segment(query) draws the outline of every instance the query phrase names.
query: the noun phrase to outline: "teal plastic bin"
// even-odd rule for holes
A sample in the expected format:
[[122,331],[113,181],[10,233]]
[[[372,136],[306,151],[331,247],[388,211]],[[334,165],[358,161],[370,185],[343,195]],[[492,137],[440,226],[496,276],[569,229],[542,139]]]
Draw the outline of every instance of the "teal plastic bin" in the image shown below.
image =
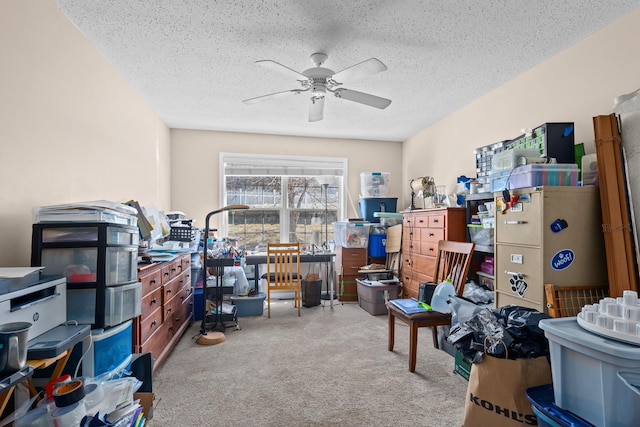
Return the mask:
[[237,317],[250,316],[260,316],[263,314],[264,302],[266,298],[266,294],[262,293],[258,293],[257,295],[253,296],[231,296],[231,300],[233,304],[237,306]]

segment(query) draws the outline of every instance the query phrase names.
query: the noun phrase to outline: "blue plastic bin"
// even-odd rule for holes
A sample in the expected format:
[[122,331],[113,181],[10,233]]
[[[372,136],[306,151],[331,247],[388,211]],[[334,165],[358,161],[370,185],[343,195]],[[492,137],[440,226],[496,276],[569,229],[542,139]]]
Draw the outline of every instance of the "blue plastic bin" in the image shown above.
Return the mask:
[[258,293],[257,295],[253,296],[231,296],[231,300],[233,304],[237,306],[237,317],[250,316],[262,316],[264,306],[264,302],[266,298],[266,294],[262,293]]
[[193,309],[194,321],[202,321],[203,302],[202,300],[203,296],[203,288],[195,288],[194,291]]
[[359,198],[359,209],[360,217],[369,222],[373,222],[377,223],[380,222],[380,218],[374,216],[374,212],[386,212],[397,213],[397,198],[380,198],[376,197],[374,198]]
[[132,337],[133,333],[132,322],[133,321],[129,320],[121,324],[110,328],[91,330],[92,343],[90,347],[88,343],[83,342],[83,351],[88,352],[85,356],[82,363],[82,374],[86,377],[94,377],[108,372],[112,372],[118,368],[124,367],[130,363],[132,354]]
[[526,397],[532,404],[532,408],[538,419],[538,427],[593,427],[593,425],[571,413],[562,409],[555,405],[554,400],[553,384],[539,386],[530,388],[525,391]]
[[386,255],[386,234],[370,234],[369,236],[368,249],[368,253],[369,257],[376,258],[384,258]]

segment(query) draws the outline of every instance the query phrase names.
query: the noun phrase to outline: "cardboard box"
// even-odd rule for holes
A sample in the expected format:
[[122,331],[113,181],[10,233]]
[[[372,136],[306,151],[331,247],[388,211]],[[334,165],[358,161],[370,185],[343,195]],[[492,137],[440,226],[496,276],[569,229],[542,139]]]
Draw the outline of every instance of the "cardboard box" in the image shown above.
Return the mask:
[[456,350],[455,359],[454,372],[456,373],[468,381],[469,379],[472,364],[465,361],[463,356],[461,352]]
[[155,399],[155,393],[151,392],[144,392],[142,393],[134,393],[134,400],[140,400],[140,404],[144,409],[145,418],[148,420],[153,418],[153,403]]

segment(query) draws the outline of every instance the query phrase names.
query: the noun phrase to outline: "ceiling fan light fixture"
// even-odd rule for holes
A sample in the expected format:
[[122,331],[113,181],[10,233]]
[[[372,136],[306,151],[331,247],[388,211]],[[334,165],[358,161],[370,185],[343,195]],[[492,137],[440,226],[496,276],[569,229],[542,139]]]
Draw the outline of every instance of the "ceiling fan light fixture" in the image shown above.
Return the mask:
[[323,84],[314,84],[311,90],[311,92],[312,96],[317,98],[322,97],[324,97],[326,93],[326,86]]

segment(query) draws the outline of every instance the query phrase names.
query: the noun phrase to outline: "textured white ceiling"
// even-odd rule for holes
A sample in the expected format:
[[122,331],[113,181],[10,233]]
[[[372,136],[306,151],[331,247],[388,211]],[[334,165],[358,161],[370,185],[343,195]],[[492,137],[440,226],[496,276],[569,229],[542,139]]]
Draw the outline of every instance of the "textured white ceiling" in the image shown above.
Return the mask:
[[[88,39],[144,98],[170,128],[179,128],[398,141],[404,140],[637,8],[640,0],[621,0],[616,2],[565,0],[460,0],[454,1],[432,0],[181,0],[54,0],[58,6]],[[324,66],[336,72],[372,57],[378,58],[388,67],[387,71],[349,83],[345,87],[391,99],[391,105],[383,110],[328,96],[325,102],[324,121],[308,123],[309,95],[287,96],[246,106],[241,100],[300,87],[294,79],[255,64],[256,60],[271,59],[299,72],[311,67],[310,54],[319,51],[329,55]]]

